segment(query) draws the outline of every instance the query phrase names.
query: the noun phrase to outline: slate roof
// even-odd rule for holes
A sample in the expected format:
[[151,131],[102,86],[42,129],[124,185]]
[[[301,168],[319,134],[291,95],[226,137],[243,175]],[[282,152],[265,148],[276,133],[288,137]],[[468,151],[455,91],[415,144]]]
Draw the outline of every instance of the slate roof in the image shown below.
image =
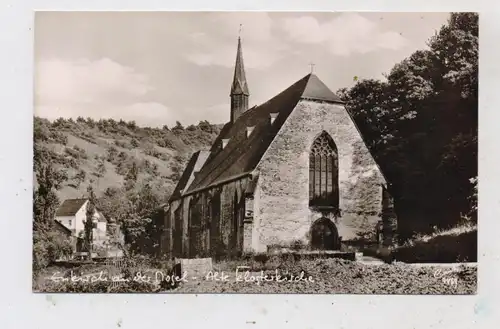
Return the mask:
[[[256,166],[283,124],[297,104],[302,99],[306,99],[337,103],[343,103],[340,98],[336,95],[314,74],[308,74],[279,94],[265,103],[247,110],[233,123],[227,123],[222,129],[211,148],[210,153],[205,163],[192,182],[183,193],[186,194],[207,188],[221,183],[239,175],[249,174]],[[221,145],[221,139],[229,139],[228,144],[223,149]],[[271,113],[278,113],[272,125],[270,118]],[[247,138],[247,127],[255,126],[252,132]],[[184,174],[189,175],[189,165],[194,165],[189,163]]]
[[56,216],[74,216],[81,208],[87,200],[87,199],[83,198],[81,199],[68,199],[63,202],[58,209],[56,213]]
[[174,200],[180,197],[183,193],[190,185],[194,179],[195,173],[200,170],[207,159],[210,153],[209,151],[201,151],[201,150],[194,153],[193,154],[186,165],[185,169],[176,186],[169,200]]

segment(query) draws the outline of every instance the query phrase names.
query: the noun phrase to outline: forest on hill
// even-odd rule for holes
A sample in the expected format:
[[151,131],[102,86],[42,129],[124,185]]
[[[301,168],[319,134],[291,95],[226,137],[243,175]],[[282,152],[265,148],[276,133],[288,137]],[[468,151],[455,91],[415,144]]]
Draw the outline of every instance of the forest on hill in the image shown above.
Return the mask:
[[197,125],[191,125],[184,128],[180,122],[170,129],[166,126],[160,128],[138,127],[134,122],[116,121],[112,119],[98,120],[79,118],[75,120],[61,118],[51,122],[46,119],[34,117],[34,146],[35,172],[49,161],[53,164],[54,168],[64,176],[63,182],[57,193],[60,199],[86,197],[88,184],[92,184],[97,195],[103,194],[106,190],[123,187],[128,178],[133,176],[136,188],[148,184],[163,197],[161,201],[165,202],[171,194],[187,160],[195,150],[209,148],[220,130],[221,125],[213,125],[206,121],[202,121]]
[[36,267],[44,267],[57,251],[64,248],[64,242],[51,233],[51,225],[57,209],[61,202],[70,198],[85,198],[95,194],[95,203],[108,219],[120,225],[127,243],[138,251],[139,240],[143,244],[151,245],[147,237],[155,230],[152,219],[158,215],[158,209],[167,202],[191,154],[196,150],[209,148],[221,129],[221,125],[215,125],[205,121],[184,127],[179,122],[172,128],[165,126],[158,128],[138,127],[135,122],[116,121],[112,119],[102,120],[94,120],[90,118],[65,119],[61,118],[51,122],[46,119],[34,117],[34,242],[34,260],[39,263]]

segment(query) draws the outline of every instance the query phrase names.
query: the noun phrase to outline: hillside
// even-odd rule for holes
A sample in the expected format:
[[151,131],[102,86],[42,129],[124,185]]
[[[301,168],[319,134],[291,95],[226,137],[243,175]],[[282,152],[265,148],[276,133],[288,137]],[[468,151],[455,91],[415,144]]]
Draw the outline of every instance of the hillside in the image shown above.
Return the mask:
[[34,121],[34,139],[35,157],[40,151],[45,151],[58,172],[62,173],[66,178],[57,193],[60,200],[85,196],[90,183],[99,197],[108,188],[122,188],[126,177],[131,171],[137,174],[137,187],[148,183],[155,192],[162,196],[164,202],[172,192],[186,162],[195,150],[209,148],[211,144],[221,129],[221,125],[214,125],[202,120],[197,126],[192,125],[185,128],[179,123],[171,129],[165,126],[160,129],[155,128],[139,127],[133,122],[116,121],[111,119],[95,121],[91,119],[59,119],[53,122],[35,116]]

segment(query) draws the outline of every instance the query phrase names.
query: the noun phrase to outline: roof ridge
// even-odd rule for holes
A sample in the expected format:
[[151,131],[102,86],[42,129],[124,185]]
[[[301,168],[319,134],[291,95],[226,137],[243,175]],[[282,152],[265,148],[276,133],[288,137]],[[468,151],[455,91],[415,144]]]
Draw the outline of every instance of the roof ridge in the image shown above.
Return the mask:
[[[312,74],[310,73],[298,80],[296,82],[284,89],[280,92],[263,103],[256,105],[253,106],[246,111],[241,114],[238,118],[237,121],[249,113],[250,113],[257,110],[262,107],[266,104],[274,100],[297,85],[301,82],[307,78],[308,82]],[[306,83],[301,93],[302,95],[307,85],[307,83]]]

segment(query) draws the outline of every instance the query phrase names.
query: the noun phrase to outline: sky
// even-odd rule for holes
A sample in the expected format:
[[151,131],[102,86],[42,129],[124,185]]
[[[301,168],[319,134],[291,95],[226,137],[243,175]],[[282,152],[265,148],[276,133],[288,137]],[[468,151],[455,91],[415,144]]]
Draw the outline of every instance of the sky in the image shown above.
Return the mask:
[[179,120],[183,125],[196,124],[202,119],[214,123],[229,122],[229,96],[234,70],[238,35],[241,36],[245,69],[250,92],[250,106],[262,104],[312,71],[311,62],[315,74],[334,92],[343,87],[351,87],[356,79],[381,79],[396,64],[417,50],[426,48],[426,42],[447,20],[449,13],[415,13],[253,12],[37,12],[35,16],[34,75],[35,115],[49,119],[87,117],[133,120],[140,126],[160,127],[164,125],[171,127]]

